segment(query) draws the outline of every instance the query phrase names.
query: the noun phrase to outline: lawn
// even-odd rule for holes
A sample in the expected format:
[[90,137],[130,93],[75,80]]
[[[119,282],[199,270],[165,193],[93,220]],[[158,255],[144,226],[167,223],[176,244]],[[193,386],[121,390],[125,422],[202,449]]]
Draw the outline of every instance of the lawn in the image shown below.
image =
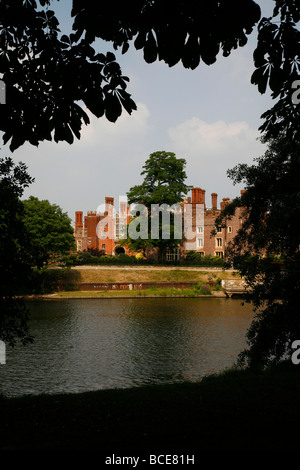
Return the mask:
[[197,383],[183,383],[71,394],[29,396],[8,399],[0,398],[1,429],[0,450],[37,450],[42,449],[97,450],[97,465],[102,464],[107,456],[118,455],[180,454],[195,454],[197,468],[201,468],[202,450],[227,450],[240,451],[271,450],[275,451],[299,448],[298,424],[300,420],[299,396],[300,392],[299,367],[289,364],[265,372],[243,371],[229,371],[223,374],[209,377]]
[[238,274],[227,271],[205,271],[188,269],[155,269],[151,268],[139,269],[132,268],[124,269],[125,268],[113,269],[108,268],[102,269],[101,267],[96,268],[83,269],[79,267],[75,267],[76,271],[80,273],[80,282],[86,283],[93,282],[165,282],[179,281],[188,282],[197,282],[202,281],[207,282],[210,280],[214,281],[219,277],[222,279],[226,279],[239,278]]

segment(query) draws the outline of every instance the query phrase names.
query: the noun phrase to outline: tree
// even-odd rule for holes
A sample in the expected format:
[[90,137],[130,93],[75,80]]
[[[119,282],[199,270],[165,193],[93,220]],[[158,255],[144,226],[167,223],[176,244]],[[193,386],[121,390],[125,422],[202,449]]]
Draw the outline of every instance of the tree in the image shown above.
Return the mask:
[[113,122],[120,116],[123,108],[130,113],[137,107],[126,90],[128,78],[123,76],[113,53],[97,54],[93,48],[76,33],[69,36],[60,34],[59,23],[53,11],[48,9],[51,0],[40,0],[39,4],[47,8],[39,9],[35,0],[14,0],[10,2],[0,0],[0,75],[6,87],[6,104],[1,106],[0,128],[4,133],[3,139],[4,143],[10,142],[10,148],[12,152],[27,141],[36,146],[44,140],[66,141],[71,144],[75,137],[80,138],[81,125],[90,123],[84,106],[98,118],[105,115],[107,119]]
[[184,67],[194,69],[202,62],[210,66],[215,62],[219,53],[228,56],[233,49],[244,46],[254,27],[258,22],[257,46],[254,52],[254,71],[251,80],[263,94],[269,86],[274,99],[280,98],[274,107],[263,115],[264,121],[260,129],[270,138],[278,135],[278,130],[283,130],[291,136],[299,138],[299,107],[293,101],[293,85],[299,74],[300,41],[297,27],[300,17],[300,5],[293,0],[275,0],[273,12],[266,18],[261,18],[260,6],[253,0],[204,0],[200,2],[176,0],[121,0],[111,3],[74,0],[72,11],[74,32],[69,36],[60,33],[58,21],[53,11],[48,8],[52,0],[16,0],[9,2],[0,1],[0,73],[7,89],[7,99],[0,118],[0,128],[4,133],[4,143],[9,142],[12,151],[27,141],[34,145],[45,139],[72,143],[74,138],[80,138],[81,126],[90,122],[83,105],[98,118],[104,116],[111,121],[116,121],[124,109],[130,114],[137,107],[126,90],[128,78],[123,76],[112,52],[105,54],[96,52],[93,48],[95,37],[112,42],[114,48],[126,53],[131,43],[138,49],[143,50],[145,62],[151,63],[158,59],[172,66],[181,61]]
[[[268,16],[262,18],[259,4],[252,0],[208,0],[199,2],[176,0],[152,1],[147,0],[121,1],[116,10],[116,4],[109,4],[105,7],[90,0],[85,2],[73,0],[74,29],[79,34],[85,33],[85,40],[92,43],[96,36],[113,42],[115,49],[122,47],[122,53],[127,51],[131,41],[137,49],[143,50],[145,62],[150,63],[161,60],[172,66],[181,61],[184,67],[194,69],[203,61],[207,65],[213,64],[221,50],[226,58],[233,49],[244,46],[247,42],[247,37],[253,30],[254,26],[258,23],[257,47],[254,52],[254,70],[250,81],[257,86],[260,93],[264,93],[269,86],[273,99],[279,99],[275,106],[262,115],[264,121],[260,129],[269,138],[275,138],[281,130],[291,137],[300,139],[298,122],[300,117],[299,101],[293,102],[294,84],[299,79],[300,57],[300,33],[298,28],[300,19],[300,3],[293,0],[274,0],[274,7]],[[108,23],[107,18],[115,18]]]
[[0,339],[8,344],[14,345],[18,339],[24,344],[32,339],[28,331],[27,319],[28,317],[28,310],[25,306],[24,301],[15,295],[21,288],[26,278],[31,274],[31,260],[30,253],[28,249],[29,243],[29,238],[23,221],[24,211],[24,207],[20,199],[25,188],[29,186],[34,180],[28,175],[26,166],[22,163],[15,165],[11,158],[0,158],[0,199],[1,203],[0,212]]
[[145,175],[143,183],[132,187],[127,194],[129,204],[142,204],[147,210],[147,219],[146,238],[139,237],[135,240],[129,235],[127,241],[128,246],[134,250],[145,250],[149,247],[157,247],[159,252],[159,259],[164,261],[167,248],[172,249],[180,244],[181,238],[177,237],[174,227],[174,211],[170,212],[170,224],[167,220],[166,225],[170,226],[170,234],[169,238],[163,239],[163,231],[167,228],[164,224],[163,216],[159,217],[158,224],[158,238],[154,239],[151,235],[151,226],[153,226],[154,211],[153,204],[162,206],[162,211],[166,214],[173,205],[181,203],[190,187],[185,184],[186,174],[184,170],[186,163],[185,159],[178,159],[173,152],[158,151],[151,154],[143,166],[144,170],[140,174]]
[[47,200],[40,201],[38,198],[32,196],[27,200],[23,201],[24,209],[24,223],[30,237],[34,262],[38,268],[43,267],[54,256],[67,254],[75,248],[75,243],[71,221],[67,214],[63,212],[61,208],[56,204],[52,204]]
[[241,228],[227,251],[229,262],[239,269],[240,274],[244,277],[252,291],[249,301],[253,301],[256,314],[247,334],[248,348],[243,351],[239,359],[240,364],[266,366],[290,357],[293,340],[300,339],[299,297],[300,291],[300,239],[298,227],[298,221],[300,217],[300,186],[299,182],[300,166],[300,142],[292,141],[281,135],[275,140],[271,141],[265,154],[257,160],[257,164],[253,165],[240,164],[228,172],[234,183],[244,183],[246,192],[227,206],[216,221],[216,226],[221,224],[234,213],[237,207],[246,207],[246,217]]

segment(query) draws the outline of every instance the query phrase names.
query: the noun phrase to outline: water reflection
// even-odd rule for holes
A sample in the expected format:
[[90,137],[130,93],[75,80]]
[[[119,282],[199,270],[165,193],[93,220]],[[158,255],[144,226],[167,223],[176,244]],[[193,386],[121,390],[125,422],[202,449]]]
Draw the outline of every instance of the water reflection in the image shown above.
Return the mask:
[[31,302],[31,330],[35,338],[35,342],[25,347],[7,348],[6,366],[0,366],[1,391],[6,395],[11,396],[26,394],[65,392],[75,392],[108,388],[121,388],[146,384],[154,384],[187,380],[198,380],[209,373],[219,371],[232,365],[238,354],[245,345],[245,333],[253,316],[251,305],[241,306],[240,300],[228,299],[98,299]]

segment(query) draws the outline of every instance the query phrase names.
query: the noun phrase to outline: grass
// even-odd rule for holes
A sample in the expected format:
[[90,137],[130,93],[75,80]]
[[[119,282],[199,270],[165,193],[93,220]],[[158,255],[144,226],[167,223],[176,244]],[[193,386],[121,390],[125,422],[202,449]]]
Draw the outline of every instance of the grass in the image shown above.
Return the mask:
[[214,280],[218,277],[222,279],[227,279],[238,278],[238,275],[231,272],[223,271],[213,272],[215,271],[201,271],[185,269],[184,270],[174,269],[155,269],[151,268],[145,269],[136,269],[132,267],[128,269],[111,269],[107,268],[103,269],[99,268],[83,269],[76,267],[76,271],[80,273],[80,282],[88,283],[92,282],[168,282],[177,281],[194,282]]
[[[196,297],[203,296],[200,291],[195,289],[189,288],[184,289],[170,288],[166,288],[155,287],[141,290],[116,290],[94,291],[66,291],[60,292],[54,296],[66,298],[75,297],[140,297],[153,297],[157,296],[162,297],[171,297],[175,296],[182,297]],[[210,296],[206,294],[205,297]]]
[[198,467],[201,462],[200,452],[204,450],[229,450],[240,451],[271,450],[275,451],[299,448],[298,425],[300,418],[299,396],[300,392],[300,369],[290,363],[261,373],[247,370],[242,371],[232,370],[219,375],[208,377],[198,383],[182,383],[166,385],[138,387],[130,389],[100,391],[74,394],[28,396],[10,399],[2,398],[0,402],[1,427],[0,450],[28,450],[51,449],[76,450],[96,450],[99,465],[107,455],[146,455],[158,453],[195,454],[199,453]]

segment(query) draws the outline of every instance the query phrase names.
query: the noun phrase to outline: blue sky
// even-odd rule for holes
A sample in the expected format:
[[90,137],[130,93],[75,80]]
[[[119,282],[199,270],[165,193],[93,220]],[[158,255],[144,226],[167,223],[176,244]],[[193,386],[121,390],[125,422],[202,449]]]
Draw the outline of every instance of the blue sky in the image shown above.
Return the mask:
[[[161,150],[173,152],[179,157],[186,159],[187,184],[205,189],[207,207],[211,204],[211,192],[218,192],[218,205],[224,196],[232,198],[238,194],[242,186],[233,186],[225,171],[239,163],[252,163],[254,158],[263,154],[266,148],[257,140],[261,114],[272,105],[269,95],[260,95],[256,87],[249,82],[253,68],[252,56],[256,41],[256,30],[250,38],[248,45],[234,52],[227,58],[220,56],[216,63],[209,67],[202,63],[195,71],[185,69],[179,64],[171,68],[161,62],[147,64],[143,59],[142,52],[131,47],[125,55],[116,54],[124,75],[130,78],[128,89],[138,108],[130,117],[125,111],[115,125],[102,118],[98,119],[91,117],[91,124],[83,129],[82,138],[72,144],[51,142],[41,143],[38,148],[26,144],[12,154],[13,160],[25,162],[35,181],[25,193],[25,198],[32,195],[60,205],[73,221],[75,210],[87,211],[96,210],[106,196],[118,197],[126,194],[130,187],[142,181],[141,173],[143,165],[150,153]],[[70,32],[69,12],[71,0],[62,0],[56,6],[61,22],[62,33]],[[271,15],[273,1],[261,0],[260,4],[264,14]],[[110,44],[97,41],[96,48],[103,52],[114,49]],[[3,146],[2,155],[10,155],[9,149]]]

